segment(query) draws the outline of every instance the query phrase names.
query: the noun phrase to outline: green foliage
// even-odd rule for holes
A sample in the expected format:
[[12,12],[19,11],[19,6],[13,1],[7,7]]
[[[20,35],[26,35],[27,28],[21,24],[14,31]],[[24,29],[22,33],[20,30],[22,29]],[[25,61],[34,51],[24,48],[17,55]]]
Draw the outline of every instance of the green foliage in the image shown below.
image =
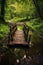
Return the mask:
[[7,25],[1,24],[0,25],[0,39],[2,39],[7,33],[8,35],[9,29],[9,27]]
[[[6,6],[5,6],[5,18],[4,18],[6,22],[16,22],[17,23],[17,22],[20,22],[22,20],[27,18],[30,19],[29,21],[26,21],[26,24],[30,27],[30,30],[32,32],[32,41],[34,37],[37,40],[38,39],[38,41],[41,40],[43,42],[43,38],[39,36],[43,36],[43,20],[40,19],[40,17],[38,16],[38,13],[36,9],[36,8],[33,2],[33,0],[6,0]],[[4,37],[5,34],[7,34],[9,32],[9,27],[3,24],[0,24],[0,38]],[[40,9],[40,13],[42,16],[43,17],[43,0],[37,0],[36,6],[38,2],[39,8]],[[19,27],[17,28],[22,29],[22,27],[19,26]],[[1,13],[1,6],[0,6],[0,13]],[[33,19],[31,19],[32,17]],[[36,2],[36,1],[35,1]],[[1,3],[1,2],[0,2]],[[1,4],[0,4],[1,5]],[[36,35],[37,34],[37,35]],[[36,41],[35,41],[36,42]]]
[[[33,0],[25,0],[25,1],[24,0],[6,0],[6,6],[5,6],[5,20],[7,22],[8,20],[9,22],[19,22],[20,20],[26,19],[28,17],[28,19],[30,19],[30,21],[26,22],[27,25],[31,28],[31,30],[34,30],[34,31],[32,31],[33,33],[37,33],[37,34],[43,35],[42,33],[43,33],[43,23],[42,23],[43,21],[42,20],[40,20],[40,18],[38,17],[38,14],[36,10],[36,8],[33,2]],[[0,33],[2,33],[0,35],[1,37],[4,36],[2,34],[5,34],[8,33],[8,27],[7,26],[6,27],[1,24],[0,28],[1,28]],[[38,2],[38,4],[40,8],[41,15],[43,13],[43,3],[42,2],[43,2],[42,0],[38,0],[37,2]],[[22,27],[19,26],[20,29],[22,29]],[[2,7],[0,6],[0,8]],[[31,19],[33,17],[33,19]],[[0,10],[2,10],[0,9]],[[42,15],[43,16],[43,15]],[[6,28],[7,28],[7,29]],[[7,30],[7,31],[6,31]]]
[[[3,48],[2,48],[4,52],[4,48],[7,51],[2,53],[0,52],[0,60],[2,59],[2,60],[4,59],[5,62],[8,62],[6,60],[9,60],[10,62],[9,63],[10,63],[10,65],[14,64],[13,65],[17,65],[15,64],[17,59],[21,59],[26,54],[26,51],[28,50],[28,55],[32,56],[32,57],[37,54],[37,50],[38,52],[43,52],[43,20],[40,19],[40,17],[38,16],[38,12],[37,12],[36,8],[33,2],[33,0],[6,0],[6,4],[5,4],[5,17],[4,18],[5,19],[5,22],[16,22],[17,23],[17,22],[20,22],[21,20],[23,20],[27,18],[30,19],[29,21],[26,21],[26,24],[28,25],[29,28],[31,29],[29,30],[29,34],[31,34],[31,43],[32,43],[32,46],[31,46],[32,47],[26,50],[26,49],[18,49],[18,48],[16,48],[14,49],[14,48],[8,48],[8,46],[4,46],[2,43],[0,43],[0,46],[2,46],[3,45]],[[8,25],[5,25],[5,24],[0,24],[0,40],[2,40],[4,37],[7,34],[9,33],[9,28]],[[43,0],[35,0],[35,2],[37,1],[36,6],[38,2],[39,8],[40,9],[40,14],[41,14],[41,16],[43,17]],[[18,29],[22,30],[23,28],[22,26],[19,26],[17,27]],[[1,14],[1,0],[0,0],[0,14]],[[32,17],[33,19],[31,19]],[[1,15],[0,16],[1,17]],[[3,55],[5,55],[3,56]],[[0,21],[1,22],[1,21]],[[25,21],[24,21],[25,22]],[[1,50],[1,49],[0,49]],[[4,54],[3,54],[4,53]]]
[[25,23],[30,27],[31,27],[31,29],[35,30],[35,31],[43,33],[43,21],[38,18],[34,19],[33,19],[30,21]]
[[24,17],[20,18],[22,17],[15,17],[12,19],[8,21],[13,22],[19,22],[24,19],[26,19],[26,17],[22,18]]
[[[30,27],[30,31],[32,32],[32,42],[35,43],[43,43],[43,21],[38,18],[36,19],[34,19],[28,22],[25,23]],[[30,34],[31,34],[31,33],[30,32]],[[40,41],[39,42],[39,40],[40,40]]]
[[29,18],[38,16],[36,15],[37,13],[34,5],[32,0],[24,0],[26,1],[22,0],[12,0],[14,1],[10,0],[5,2],[8,4],[6,4],[5,11],[6,11],[5,14],[5,20],[8,21],[10,20],[11,22],[13,18],[15,21],[15,17],[19,18],[23,18],[28,16]]

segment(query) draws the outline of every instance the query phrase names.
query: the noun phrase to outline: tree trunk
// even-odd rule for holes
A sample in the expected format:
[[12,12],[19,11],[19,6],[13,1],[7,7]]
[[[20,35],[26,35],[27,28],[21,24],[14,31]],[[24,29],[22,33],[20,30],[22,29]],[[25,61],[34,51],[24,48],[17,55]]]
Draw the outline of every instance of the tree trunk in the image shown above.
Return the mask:
[[43,18],[41,14],[39,5],[38,4],[38,0],[33,0],[35,6],[39,16],[43,21]]
[[1,0],[1,18],[0,16],[1,23],[4,23],[5,21],[4,17],[5,15],[5,8],[6,0]]

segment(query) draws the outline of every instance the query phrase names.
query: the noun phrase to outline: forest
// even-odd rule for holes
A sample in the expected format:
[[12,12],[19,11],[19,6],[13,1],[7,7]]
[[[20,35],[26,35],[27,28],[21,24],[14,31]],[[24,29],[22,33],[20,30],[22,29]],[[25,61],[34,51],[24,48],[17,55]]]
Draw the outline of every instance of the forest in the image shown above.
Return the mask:
[[[0,0],[0,65],[39,65],[43,65],[43,58],[42,60],[43,57],[43,0]],[[20,30],[23,30],[25,35],[24,37],[25,37],[29,44],[30,41],[29,48],[25,47],[26,48],[14,48],[16,47],[11,48],[6,44],[8,44],[10,40],[8,40],[10,35],[11,33],[12,35],[12,31],[14,34],[15,30],[14,28],[13,30],[10,28],[14,27],[14,25],[16,29]],[[17,33],[16,34],[14,38],[15,40],[17,38],[17,40],[20,36],[18,38],[17,37],[16,38],[17,34],[19,35],[20,34],[22,34],[22,35],[21,37],[24,38],[22,36],[24,35],[23,34],[22,31],[19,33]],[[31,39],[29,40],[26,38],[30,35],[31,35]],[[27,29],[28,27],[29,29],[28,33],[27,31],[28,35],[26,36],[25,32],[26,34]],[[25,61],[23,61],[24,59],[22,58],[25,58]],[[13,44],[12,41],[11,42],[11,44]],[[26,25],[27,27],[27,28],[25,27]],[[19,42],[17,41],[16,41],[17,43]],[[11,37],[9,38],[11,39]],[[39,60],[40,58],[41,60]],[[16,63],[18,62],[18,64]],[[17,59],[17,62],[16,61]]]

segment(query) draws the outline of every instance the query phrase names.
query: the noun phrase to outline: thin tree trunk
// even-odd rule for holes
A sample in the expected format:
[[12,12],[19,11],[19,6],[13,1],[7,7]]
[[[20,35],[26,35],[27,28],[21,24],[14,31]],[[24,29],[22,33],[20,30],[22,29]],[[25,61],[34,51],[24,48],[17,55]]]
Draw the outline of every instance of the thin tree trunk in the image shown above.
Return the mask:
[[38,0],[33,0],[35,6],[39,16],[43,21],[43,18],[41,14],[39,5],[38,4]]
[[1,0],[1,15],[0,19],[3,21],[0,22],[4,23],[5,21],[4,17],[5,15],[5,8],[6,0]]

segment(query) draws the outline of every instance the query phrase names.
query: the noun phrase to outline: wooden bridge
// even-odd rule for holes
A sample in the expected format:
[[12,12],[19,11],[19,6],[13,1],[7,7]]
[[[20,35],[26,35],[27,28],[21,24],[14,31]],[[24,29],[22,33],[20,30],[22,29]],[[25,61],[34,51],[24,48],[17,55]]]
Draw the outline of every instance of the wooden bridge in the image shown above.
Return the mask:
[[[14,25],[10,27],[10,30],[8,38],[8,46],[12,46],[16,45],[17,46],[18,45],[29,46],[30,38],[32,37],[28,34],[29,32],[29,27],[24,23],[15,23]],[[16,27],[19,26],[23,26],[23,30],[20,30]]]

